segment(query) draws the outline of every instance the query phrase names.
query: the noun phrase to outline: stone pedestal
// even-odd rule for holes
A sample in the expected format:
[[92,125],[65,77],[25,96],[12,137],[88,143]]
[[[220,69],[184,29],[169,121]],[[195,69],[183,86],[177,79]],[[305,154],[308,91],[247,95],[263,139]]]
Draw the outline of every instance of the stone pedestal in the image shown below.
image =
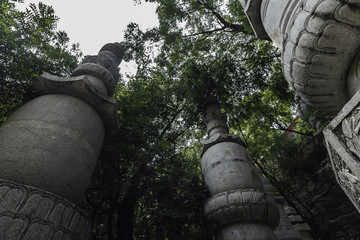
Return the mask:
[[74,204],[54,194],[32,187],[8,181],[0,180],[0,239],[9,240],[18,240],[22,239],[35,240],[44,240],[53,239],[51,240],[89,239],[89,234],[91,226],[87,218],[87,214]]
[[205,213],[210,221],[214,222],[218,227],[218,232],[216,239],[220,240],[243,239],[249,239],[265,240],[276,239],[273,231],[277,226],[279,222],[279,214],[275,200],[269,195],[264,192],[262,182],[258,173],[248,152],[241,144],[240,137],[228,134],[226,123],[226,116],[221,113],[217,102],[210,102],[208,106],[206,115],[207,131],[209,135],[209,139],[204,142],[201,165],[204,181],[212,197],[205,204]]
[[116,101],[110,97],[114,93],[116,81],[118,77],[118,65],[122,58],[122,46],[118,44],[107,44],[100,51],[98,55],[85,58],[84,62],[75,69],[72,77],[59,77],[44,73],[34,85],[34,89],[43,95],[27,103],[15,112],[0,128],[0,237],[7,236],[3,239],[87,239],[90,227],[86,220],[85,215],[76,205],[80,203],[84,195],[102,147],[104,137],[117,130],[119,126],[117,115]]

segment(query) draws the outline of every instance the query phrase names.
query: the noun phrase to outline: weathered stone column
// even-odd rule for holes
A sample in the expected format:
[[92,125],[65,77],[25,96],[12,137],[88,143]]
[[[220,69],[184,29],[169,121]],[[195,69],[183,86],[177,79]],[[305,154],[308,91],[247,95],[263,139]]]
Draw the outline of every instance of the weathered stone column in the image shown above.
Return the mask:
[[303,100],[324,112],[337,113],[360,88],[359,73],[360,69],[359,60],[360,34],[360,1],[324,0],[240,0],[257,36],[261,38],[270,39],[282,50],[282,62],[284,75],[288,82]]
[[204,142],[201,165],[203,176],[206,185],[212,197],[205,204],[205,213],[210,221],[214,221],[218,228],[216,239],[221,240],[255,240],[267,240],[276,239],[273,231],[279,223],[279,214],[275,200],[270,196],[264,193],[263,185],[259,175],[251,157],[247,151],[242,145],[239,136],[228,134],[228,129],[226,123],[226,116],[220,112],[220,108],[217,101],[211,100],[208,104],[206,112],[206,122],[209,139]]
[[338,182],[360,213],[360,163],[359,156],[360,148],[358,143],[360,134],[359,128],[360,83],[360,1],[356,0],[251,0],[240,0],[257,36],[266,39],[271,39],[279,48],[282,52],[282,65],[285,78],[301,98],[307,103],[321,111],[331,114],[338,114],[334,119],[323,131],[335,174]]
[[103,144],[104,136],[118,129],[118,122],[116,112],[116,101],[110,97],[114,92],[116,81],[118,77],[118,65],[122,58],[122,45],[118,44],[106,44],[96,56],[87,57],[75,70],[72,77],[59,77],[44,73],[34,87],[39,93],[44,95],[34,99],[17,110],[0,128],[0,238],[5,239],[88,239],[90,226],[83,211],[77,207],[84,195]]

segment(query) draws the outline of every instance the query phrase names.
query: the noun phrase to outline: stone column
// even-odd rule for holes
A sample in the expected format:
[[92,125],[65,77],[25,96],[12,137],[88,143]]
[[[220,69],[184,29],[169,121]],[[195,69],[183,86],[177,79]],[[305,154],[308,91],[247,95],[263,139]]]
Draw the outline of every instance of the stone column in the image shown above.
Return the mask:
[[204,142],[201,165],[203,176],[206,185],[212,197],[205,204],[205,213],[210,221],[214,222],[218,227],[216,239],[221,240],[248,240],[252,239],[261,240],[267,240],[276,239],[273,230],[279,225],[279,214],[275,200],[270,196],[264,193],[263,184],[250,156],[238,136],[229,134],[226,122],[226,116],[221,113],[218,101],[210,100],[207,107],[206,114],[206,118],[207,131],[209,138]]
[[356,0],[260,0],[240,0],[257,36],[266,39],[270,38],[279,48],[282,52],[282,63],[284,75],[286,79],[292,87],[303,100],[320,111],[331,114],[338,114],[328,126],[323,131],[326,143],[336,177],[338,182],[360,213],[360,185],[359,136],[360,76],[360,2]]
[[302,99],[319,110],[329,113],[337,113],[360,88],[360,50],[360,1],[324,0],[240,0],[257,36],[264,39],[271,39],[282,52],[282,64],[285,78]]
[[87,57],[82,64],[77,67],[71,77],[59,77],[44,73],[33,88],[43,95],[27,103],[15,112],[0,128],[0,235],[2,239],[88,239],[90,226],[83,211],[77,207],[84,195],[102,147],[104,136],[108,135],[117,130],[119,126],[116,111],[116,101],[111,97],[114,92],[116,81],[118,77],[118,65],[122,58],[122,45],[118,44],[106,44],[96,56]]

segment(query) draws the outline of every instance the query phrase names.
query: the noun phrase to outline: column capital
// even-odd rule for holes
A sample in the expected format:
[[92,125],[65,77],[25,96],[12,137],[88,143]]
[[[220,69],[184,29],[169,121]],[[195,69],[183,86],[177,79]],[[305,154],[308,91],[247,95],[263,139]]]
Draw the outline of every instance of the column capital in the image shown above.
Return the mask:
[[119,130],[120,124],[119,120],[117,116],[117,101],[113,98],[100,93],[98,89],[93,85],[89,79],[88,75],[84,75],[73,77],[60,77],[52,75],[48,73],[43,73],[39,78],[37,82],[33,85],[33,89],[43,94],[63,94],[71,96],[76,97],[84,101],[93,107],[98,113],[103,120],[106,131],[107,136],[111,136],[115,132]]

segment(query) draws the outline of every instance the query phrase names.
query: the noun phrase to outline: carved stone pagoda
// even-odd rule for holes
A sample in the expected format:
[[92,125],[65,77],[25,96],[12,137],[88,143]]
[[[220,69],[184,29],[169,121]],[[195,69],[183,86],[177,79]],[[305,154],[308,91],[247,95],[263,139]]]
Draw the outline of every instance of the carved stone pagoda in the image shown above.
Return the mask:
[[103,144],[104,137],[118,130],[119,124],[117,116],[116,100],[112,98],[119,75],[117,67],[122,59],[123,51],[121,43],[105,44],[97,56],[87,57],[82,64],[77,67],[71,77],[59,77],[44,73],[34,87],[42,96],[38,97],[27,103],[16,111],[0,128],[0,239],[89,239],[90,225],[85,212],[77,206],[83,198]]
[[205,120],[207,128],[208,137],[203,146],[201,166],[204,182],[210,193],[211,197],[205,204],[205,213],[208,219],[216,225],[218,230],[216,239],[223,240],[248,239],[267,240],[276,239],[275,235],[273,230],[278,226],[280,217],[277,204],[272,196],[264,192],[263,182],[256,168],[250,155],[243,145],[239,137],[228,133],[228,129],[226,123],[227,118],[225,114],[221,113],[217,100],[211,99],[207,104]]

